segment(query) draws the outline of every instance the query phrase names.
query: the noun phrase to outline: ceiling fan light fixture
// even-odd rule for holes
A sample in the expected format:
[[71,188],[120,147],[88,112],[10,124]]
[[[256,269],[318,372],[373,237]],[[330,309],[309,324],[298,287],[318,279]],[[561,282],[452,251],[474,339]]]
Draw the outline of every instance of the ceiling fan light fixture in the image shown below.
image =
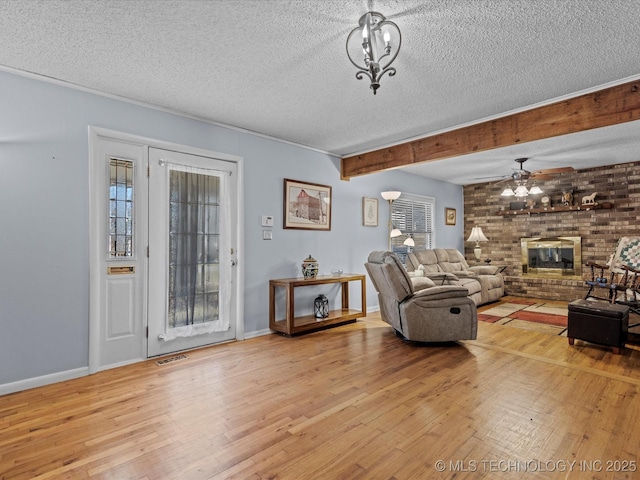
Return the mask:
[[506,197],[511,197],[515,195],[515,194],[512,188],[510,187],[506,187],[501,194],[501,196]]
[[396,75],[396,69],[390,66],[395,60],[399,52],[401,44],[401,32],[395,23],[387,20],[381,13],[370,11],[363,15],[359,20],[359,26],[352,30],[346,39],[346,49],[348,58],[358,70],[355,76],[359,80],[367,76],[370,81],[370,87],[375,95],[377,90],[380,86],[380,80],[386,72],[390,77]]
[[514,193],[516,197],[524,197],[528,196],[529,192],[526,187],[525,185],[520,185],[515,189]]
[[543,190],[538,186],[534,184],[529,191],[529,194],[535,195],[538,194],[542,194],[543,192]]

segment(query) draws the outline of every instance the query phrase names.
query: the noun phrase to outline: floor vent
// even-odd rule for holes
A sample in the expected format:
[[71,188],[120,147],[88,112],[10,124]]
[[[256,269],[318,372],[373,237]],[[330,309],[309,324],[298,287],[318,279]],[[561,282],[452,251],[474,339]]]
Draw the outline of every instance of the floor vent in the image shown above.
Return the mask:
[[171,357],[156,361],[156,364],[159,366],[165,365],[169,363],[185,359],[189,358],[188,357],[187,355],[183,354]]

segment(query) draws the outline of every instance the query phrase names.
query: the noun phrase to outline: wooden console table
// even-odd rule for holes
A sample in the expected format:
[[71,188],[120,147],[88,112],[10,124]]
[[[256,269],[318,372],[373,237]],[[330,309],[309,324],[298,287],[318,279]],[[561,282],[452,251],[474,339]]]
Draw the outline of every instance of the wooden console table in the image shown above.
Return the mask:
[[[366,316],[366,276],[359,274],[343,274],[339,276],[319,276],[313,279],[295,278],[275,279],[269,280],[269,328],[289,336],[304,333],[353,322],[358,318]],[[294,291],[296,287],[322,285],[340,283],[342,296],[341,309],[331,310],[327,318],[316,318],[313,313],[313,305],[309,306],[312,314],[295,317]],[[359,282],[361,286],[361,310],[354,310],[349,308],[349,282]],[[285,288],[285,319],[276,320],[275,297],[277,287]]]

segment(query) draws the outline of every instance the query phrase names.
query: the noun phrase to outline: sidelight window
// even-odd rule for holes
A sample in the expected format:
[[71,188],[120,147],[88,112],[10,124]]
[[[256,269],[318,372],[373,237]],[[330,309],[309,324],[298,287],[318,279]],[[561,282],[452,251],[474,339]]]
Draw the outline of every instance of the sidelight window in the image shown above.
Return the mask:
[[110,173],[109,194],[109,257],[113,258],[122,257],[133,257],[133,161],[111,158],[109,162]]

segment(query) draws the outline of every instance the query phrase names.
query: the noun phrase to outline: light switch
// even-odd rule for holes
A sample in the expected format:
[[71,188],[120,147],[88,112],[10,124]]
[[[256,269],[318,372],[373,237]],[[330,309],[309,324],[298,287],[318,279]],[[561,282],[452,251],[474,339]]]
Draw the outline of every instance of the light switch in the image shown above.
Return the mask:
[[272,230],[263,230],[263,240],[272,240]]
[[269,215],[263,215],[262,218],[262,226],[265,227],[273,227],[274,223],[274,219],[273,216]]

